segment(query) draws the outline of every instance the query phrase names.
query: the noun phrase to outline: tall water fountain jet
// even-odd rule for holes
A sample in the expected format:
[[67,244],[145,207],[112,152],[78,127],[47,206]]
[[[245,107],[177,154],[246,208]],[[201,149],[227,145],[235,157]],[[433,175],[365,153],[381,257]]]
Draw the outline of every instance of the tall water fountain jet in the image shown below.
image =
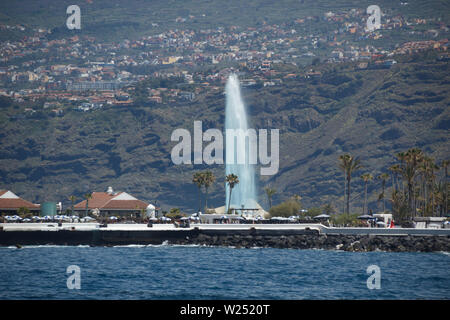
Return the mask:
[[[231,163],[226,163],[226,175],[233,173],[238,176],[239,182],[232,190],[230,206],[232,208],[241,209],[243,205],[246,208],[255,208],[257,201],[256,192],[255,165],[249,163],[249,151],[248,142],[243,144],[236,143],[240,139],[245,139],[245,134],[248,128],[247,114],[244,103],[241,96],[240,85],[238,78],[235,74],[229,76],[226,86],[226,101],[225,124],[225,130],[234,129],[237,137],[234,143],[229,142],[230,137],[226,135],[226,155],[234,154],[235,160]],[[226,212],[228,212],[228,207],[230,192],[228,184],[226,184]],[[236,156],[245,154],[245,160],[244,164],[239,164]]]

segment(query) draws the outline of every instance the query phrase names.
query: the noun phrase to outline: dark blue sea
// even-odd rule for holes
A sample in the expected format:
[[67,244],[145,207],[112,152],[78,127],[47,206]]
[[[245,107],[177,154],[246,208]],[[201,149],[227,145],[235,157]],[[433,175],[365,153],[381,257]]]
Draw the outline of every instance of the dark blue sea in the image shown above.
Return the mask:
[[[448,253],[396,253],[380,252],[358,253],[333,251],[260,248],[248,249],[163,245],[157,246],[101,247],[30,246],[19,249],[11,247],[0,247],[0,299],[218,299],[450,299],[450,257]],[[366,272],[369,265],[379,266],[380,289],[368,289],[367,280],[371,275]],[[67,279],[74,274],[66,272],[70,265],[78,265],[80,289],[68,289]]]

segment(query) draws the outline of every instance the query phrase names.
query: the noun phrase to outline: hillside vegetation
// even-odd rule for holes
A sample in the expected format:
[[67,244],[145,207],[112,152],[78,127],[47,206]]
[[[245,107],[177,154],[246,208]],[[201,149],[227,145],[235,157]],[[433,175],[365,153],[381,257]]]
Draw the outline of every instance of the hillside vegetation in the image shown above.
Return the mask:
[[[297,78],[283,80],[283,85],[253,89],[244,89],[243,93],[253,128],[280,128],[280,169],[277,175],[261,178],[259,182],[260,202],[266,206],[263,188],[269,185],[278,190],[273,199],[274,205],[296,194],[302,195],[302,204],[308,207],[331,203],[338,209],[343,207],[344,177],[338,166],[338,156],[344,153],[350,153],[361,158],[364,168],[360,173],[371,172],[374,176],[386,171],[395,161],[394,154],[416,146],[438,161],[450,158],[448,139],[450,116],[448,88],[450,83],[449,64],[430,54],[401,60],[390,69],[360,70],[352,63],[319,65],[315,69],[323,74],[317,78],[304,78],[307,69],[292,67]],[[210,128],[223,129],[225,101],[223,91],[198,96],[191,102],[146,106],[112,107],[85,113],[67,109],[62,117],[53,117],[44,109],[28,116],[24,106],[2,98],[0,118],[0,169],[1,185],[32,201],[40,202],[48,200],[68,201],[67,197],[74,194],[80,197],[88,191],[103,191],[112,186],[117,190],[127,191],[139,198],[185,209],[197,208],[198,190],[192,182],[193,172],[207,168],[202,165],[173,165],[170,158],[171,149],[176,143],[170,141],[171,132],[178,127],[193,131],[193,120],[203,120],[203,130]],[[223,206],[225,201],[224,166],[210,166],[218,180],[210,190],[209,206]],[[356,177],[351,184],[355,197],[352,204],[354,208],[362,207],[363,182]],[[378,195],[381,185],[377,180],[368,185],[369,207],[376,209]]]

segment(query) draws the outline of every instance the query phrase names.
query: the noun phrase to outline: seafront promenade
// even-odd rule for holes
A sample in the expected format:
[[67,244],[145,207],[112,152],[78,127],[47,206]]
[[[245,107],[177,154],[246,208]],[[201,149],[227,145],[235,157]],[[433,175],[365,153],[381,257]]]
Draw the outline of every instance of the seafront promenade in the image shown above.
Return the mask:
[[391,236],[400,235],[435,235],[450,236],[450,228],[445,229],[419,228],[358,228],[328,227],[320,223],[302,224],[295,223],[277,224],[205,224],[191,223],[189,227],[178,227],[172,223],[152,224],[151,226],[144,224],[113,223],[104,225],[97,223],[62,223],[58,225],[58,223],[0,223],[0,228],[4,231],[58,231],[62,230],[73,231],[92,231],[96,230],[109,231],[176,231],[197,230],[209,232],[228,232],[251,231],[251,230],[272,232],[290,232],[310,230],[327,235],[337,235],[341,234],[350,235],[387,235]]
[[265,247],[302,249],[319,249],[353,251],[419,251],[423,252],[440,251],[450,252],[450,229],[374,228],[339,228],[327,227],[321,224],[192,224],[188,227],[180,227],[173,224],[121,224],[117,223],[105,225],[93,223],[19,223],[0,224],[0,246],[47,245],[88,245],[93,246],[142,245],[156,245],[165,243],[179,245],[198,245],[236,247],[238,248]]

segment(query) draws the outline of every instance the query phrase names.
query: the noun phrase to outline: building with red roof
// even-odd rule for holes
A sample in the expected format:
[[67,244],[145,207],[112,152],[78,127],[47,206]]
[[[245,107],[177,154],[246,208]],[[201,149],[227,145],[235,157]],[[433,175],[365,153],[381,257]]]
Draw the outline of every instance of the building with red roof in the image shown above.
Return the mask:
[[0,213],[6,213],[10,214],[14,212],[16,215],[20,208],[25,208],[32,212],[40,212],[40,204],[34,204],[30,202],[19,197],[12,192],[8,190],[0,190]]
[[149,203],[139,200],[136,198],[125,192],[114,192],[110,186],[107,192],[93,192],[88,200],[84,200],[78,203],[74,207],[74,211],[78,212],[79,214],[84,215],[86,208],[86,203],[87,203],[89,212],[95,213],[97,210],[97,214],[102,216],[119,215],[123,216],[133,214],[139,215],[149,207]]

